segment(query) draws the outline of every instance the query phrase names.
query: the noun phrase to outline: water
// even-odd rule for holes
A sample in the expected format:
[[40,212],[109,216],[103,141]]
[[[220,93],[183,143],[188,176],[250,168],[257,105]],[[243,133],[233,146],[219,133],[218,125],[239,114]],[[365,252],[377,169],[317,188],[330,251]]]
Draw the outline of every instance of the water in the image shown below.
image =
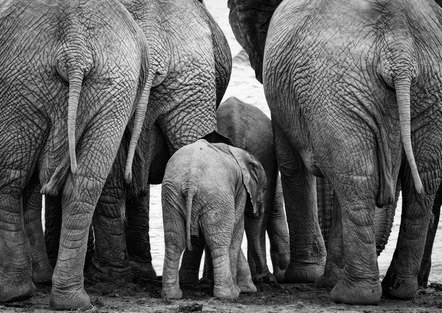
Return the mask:
[[[227,90],[224,99],[234,96],[245,102],[255,105],[268,115],[270,115],[265,98],[262,86],[255,78],[254,71],[246,64],[242,64],[234,63],[231,79]],[[161,199],[161,185],[152,186],[150,203],[151,207],[150,216],[150,226],[151,244],[153,261],[153,265],[158,275],[162,275],[162,270],[164,254],[164,236],[162,224]],[[240,46],[236,41],[228,21],[228,14],[227,1],[212,1],[206,1],[206,6],[222,29],[229,43],[232,52],[232,56],[236,56],[241,50]],[[392,257],[395,247],[398,235],[400,220],[400,213],[401,201],[400,201],[394,221],[392,232],[388,244],[378,259],[379,266],[381,275],[385,275]],[[441,233],[442,223],[440,223],[436,237],[433,252],[433,262],[432,269],[429,280],[442,282],[442,235]],[[244,238],[243,249],[245,252],[246,243]],[[269,259],[269,267],[271,263]]]

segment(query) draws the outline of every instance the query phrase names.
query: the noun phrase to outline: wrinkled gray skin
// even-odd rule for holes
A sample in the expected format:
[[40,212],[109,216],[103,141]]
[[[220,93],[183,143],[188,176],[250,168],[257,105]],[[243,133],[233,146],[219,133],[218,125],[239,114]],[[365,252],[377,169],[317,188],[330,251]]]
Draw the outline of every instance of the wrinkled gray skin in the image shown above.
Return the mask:
[[[0,42],[0,103],[1,109],[0,128],[3,138],[0,142],[1,159],[0,210],[0,302],[14,301],[28,298],[34,294],[35,287],[32,281],[34,268],[31,264],[31,251],[25,231],[29,233],[31,242],[43,243],[31,235],[33,228],[40,230],[35,221],[38,214],[27,209],[38,191],[35,187],[37,180],[42,187],[41,192],[48,197],[60,194],[63,216],[58,259],[52,278],[50,307],[58,309],[76,309],[90,306],[90,300],[83,287],[83,270],[89,227],[96,204],[117,152],[125,128],[134,111],[138,117],[136,125],[140,129],[140,107],[143,89],[148,86],[148,52],[144,35],[123,6],[115,1],[97,1],[74,3],[67,1],[7,1],[0,4]],[[26,229],[22,228],[23,218],[27,224]]]
[[428,280],[431,268],[432,263],[431,258],[433,247],[433,245],[440,218],[440,211],[442,203],[442,185],[440,185],[435,198],[433,205],[433,218],[431,226],[428,230],[427,236],[424,253],[422,260],[421,267],[419,271],[418,278],[418,283],[420,287],[428,287]]
[[[430,273],[431,265],[431,258],[433,247],[433,245],[440,217],[440,210],[442,203],[442,190],[441,185],[437,191],[433,206],[433,222],[431,226],[428,230],[427,236],[424,253],[420,270],[418,276],[418,282],[419,286],[423,287],[427,287],[428,283],[428,278]],[[442,8],[442,0],[436,0],[435,2]]]
[[[267,267],[265,235],[267,231],[270,243],[270,251],[274,275],[278,282],[283,282],[285,271],[288,265],[290,256],[288,231],[283,202],[281,186],[278,174],[271,122],[269,118],[260,110],[252,105],[245,103],[234,97],[230,97],[221,103],[217,111],[217,127],[220,134],[230,139],[234,146],[245,150],[252,154],[262,165],[266,173],[267,183],[264,199],[264,214],[257,219],[246,215],[245,220],[246,233],[248,240],[248,260],[253,279],[255,282],[264,278],[273,279]],[[195,239],[192,251],[185,250],[180,269],[180,281],[188,283],[198,282],[199,275],[200,261],[204,246],[204,241]],[[258,247],[251,247],[251,243],[258,242],[253,238],[260,238]],[[251,251],[259,251],[257,256]],[[246,208],[246,211],[251,211],[251,208]],[[252,203],[247,203],[248,207]]]
[[[258,216],[263,213],[264,191],[266,184],[265,172],[261,164],[250,154],[244,150],[222,143],[212,144],[203,139],[180,149],[172,156],[167,165],[162,186],[162,199],[165,245],[165,253],[162,282],[162,298],[179,299],[183,296],[179,284],[178,269],[181,255],[185,248],[192,251],[191,236],[202,236],[206,243],[212,259],[214,278],[214,286],[213,293],[215,297],[226,299],[236,299],[240,292],[256,292],[247,262],[241,250],[241,246],[244,230],[244,213]],[[252,203],[252,212],[245,212],[246,200]]]
[[[331,245],[342,247],[344,270],[331,292],[332,299],[337,302],[364,304],[378,303],[382,293],[405,299],[414,297],[418,284],[417,279],[430,220],[433,201],[441,180],[441,138],[442,120],[438,119],[441,109],[437,101],[441,96],[441,57],[440,44],[442,38],[440,10],[434,2],[417,3],[410,0],[394,1],[284,1],[275,9],[279,1],[231,1],[229,2],[231,24],[238,40],[252,57],[255,50],[260,52],[253,62],[258,78],[262,81],[272,117],[277,155],[281,173],[290,235],[291,260],[285,279],[294,281],[315,280],[321,275],[325,259],[325,249],[319,231],[316,212],[315,175],[324,176],[330,181],[335,194],[334,209],[338,221],[336,227],[341,233]],[[373,228],[375,207],[394,203],[397,177],[400,175],[403,198],[402,222],[395,255],[381,289],[376,257],[375,238]]]
[[[231,71],[231,52],[223,33],[203,5],[196,0],[164,1],[136,1],[122,1],[144,32],[148,41],[151,60],[151,69],[156,73],[149,99],[149,108],[135,155],[132,184],[127,188],[124,178],[124,166],[126,162],[127,149],[131,136],[131,126],[127,129],[117,158],[104,188],[94,216],[95,251],[87,275],[92,278],[103,280],[123,279],[127,281],[151,279],[156,279],[156,274],[151,263],[149,235],[149,184],[157,184],[161,182],[167,160],[178,148],[193,142],[214,130],[216,126],[216,118],[215,111],[223,96],[229,80]],[[54,231],[46,236],[50,246],[57,241],[56,227],[51,227]],[[126,228],[122,221],[121,212],[126,207]]]

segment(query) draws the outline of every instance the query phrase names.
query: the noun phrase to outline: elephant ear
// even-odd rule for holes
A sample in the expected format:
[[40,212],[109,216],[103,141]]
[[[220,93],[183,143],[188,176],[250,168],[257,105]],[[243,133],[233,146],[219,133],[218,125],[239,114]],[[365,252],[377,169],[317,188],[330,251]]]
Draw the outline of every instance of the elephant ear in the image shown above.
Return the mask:
[[241,170],[243,183],[246,189],[253,208],[253,212],[245,212],[248,213],[252,213],[253,216],[258,217],[264,213],[264,205],[263,207],[264,194],[267,183],[266,175],[261,163],[257,160],[251,154],[244,150],[236,147],[228,146],[230,152],[237,162]]
[[249,56],[251,65],[255,72],[256,77],[262,84],[262,70],[265,42],[270,21],[273,13],[282,0],[228,0],[228,6],[230,10],[229,17],[229,21],[233,32],[238,42],[246,51]]

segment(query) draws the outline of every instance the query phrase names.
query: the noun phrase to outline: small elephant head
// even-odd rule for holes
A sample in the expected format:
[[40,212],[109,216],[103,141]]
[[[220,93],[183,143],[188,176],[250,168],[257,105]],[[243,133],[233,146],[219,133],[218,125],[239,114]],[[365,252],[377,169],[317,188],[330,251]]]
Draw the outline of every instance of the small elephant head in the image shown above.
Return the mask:
[[265,172],[260,162],[252,155],[246,151],[232,146],[228,146],[231,155],[235,158],[241,169],[244,184],[248,193],[251,202],[253,207],[253,212],[249,212],[258,217],[264,213],[264,194],[267,183],[267,180]]

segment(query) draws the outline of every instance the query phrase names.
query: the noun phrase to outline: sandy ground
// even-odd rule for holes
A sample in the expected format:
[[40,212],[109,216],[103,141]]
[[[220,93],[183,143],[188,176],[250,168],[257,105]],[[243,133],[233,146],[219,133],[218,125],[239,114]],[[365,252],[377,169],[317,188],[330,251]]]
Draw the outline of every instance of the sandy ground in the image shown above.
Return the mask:
[[[425,290],[420,290],[415,300],[403,301],[383,298],[380,304],[376,306],[358,306],[332,303],[329,298],[329,291],[325,289],[317,289],[311,284],[295,284],[277,285],[262,284],[258,285],[258,292],[253,294],[242,294],[238,300],[232,301],[219,300],[212,297],[210,287],[203,284],[192,286],[183,287],[183,300],[165,301],[161,299],[161,281],[151,281],[140,284],[128,283],[120,284],[98,283],[94,285],[87,284],[87,290],[93,304],[92,308],[83,311],[104,313],[111,312],[235,312],[242,313],[275,312],[301,312],[305,313],[322,312],[336,313],[341,312],[351,313],[356,312],[370,313],[387,312],[415,313],[420,312],[442,312],[442,284],[433,284]],[[0,305],[0,312],[56,312],[48,309],[50,286],[38,286],[37,294],[28,301]]]
[[[137,283],[98,283],[94,284],[86,283],[86,289],[91,298],[93,306],[88,312],[237,312],[247,313],[268,312],[304,312],[308,313],[319,312],[362,312],[366,313],[375,312],[442,312],[442,238],[440,230],[436,239],[433,257],[433,265],[430,277],[430,287],[424,290],[419,290],[416,300],[404,301],[383,298],[380,304],[376,306],[355,306],[333,303],[329,297],[329,290],[316,288],[311,284],[292,284],[276,285],[262,284],[258,285],[258,292],[254,294],[242,294],[237,301],[224,301],[218,300],[211,296],[210,286],[204,284],[183,287],[184,296],[182,300],[170,301],[163,301],[160,296],[161,290],[161,280]],[[234,63],[232,77],[225,97],[235,96],[246,102],[256,106],[269,115],[269,111],[265,99],[262,87],[254,78],[253,70],[245,63]],[[151,193],[151,238],[153,263],[158,275],[161,275],[164,250],[160,197],[160,186],[154,186]],[[39,285],[34,297],[26,301],[0,305],[0,312],[51,312],[48,307],[50,291],[50,286]],[[209,0],[206,5],[225,33],[230,45],[233,56],[237,55],[241,48],[235,39],[228,23],[227,1]],[[393,253],[400,221],[400,210],[398,210],[389,243],[379,259],[379,264],[381,276],[385,273]]]

